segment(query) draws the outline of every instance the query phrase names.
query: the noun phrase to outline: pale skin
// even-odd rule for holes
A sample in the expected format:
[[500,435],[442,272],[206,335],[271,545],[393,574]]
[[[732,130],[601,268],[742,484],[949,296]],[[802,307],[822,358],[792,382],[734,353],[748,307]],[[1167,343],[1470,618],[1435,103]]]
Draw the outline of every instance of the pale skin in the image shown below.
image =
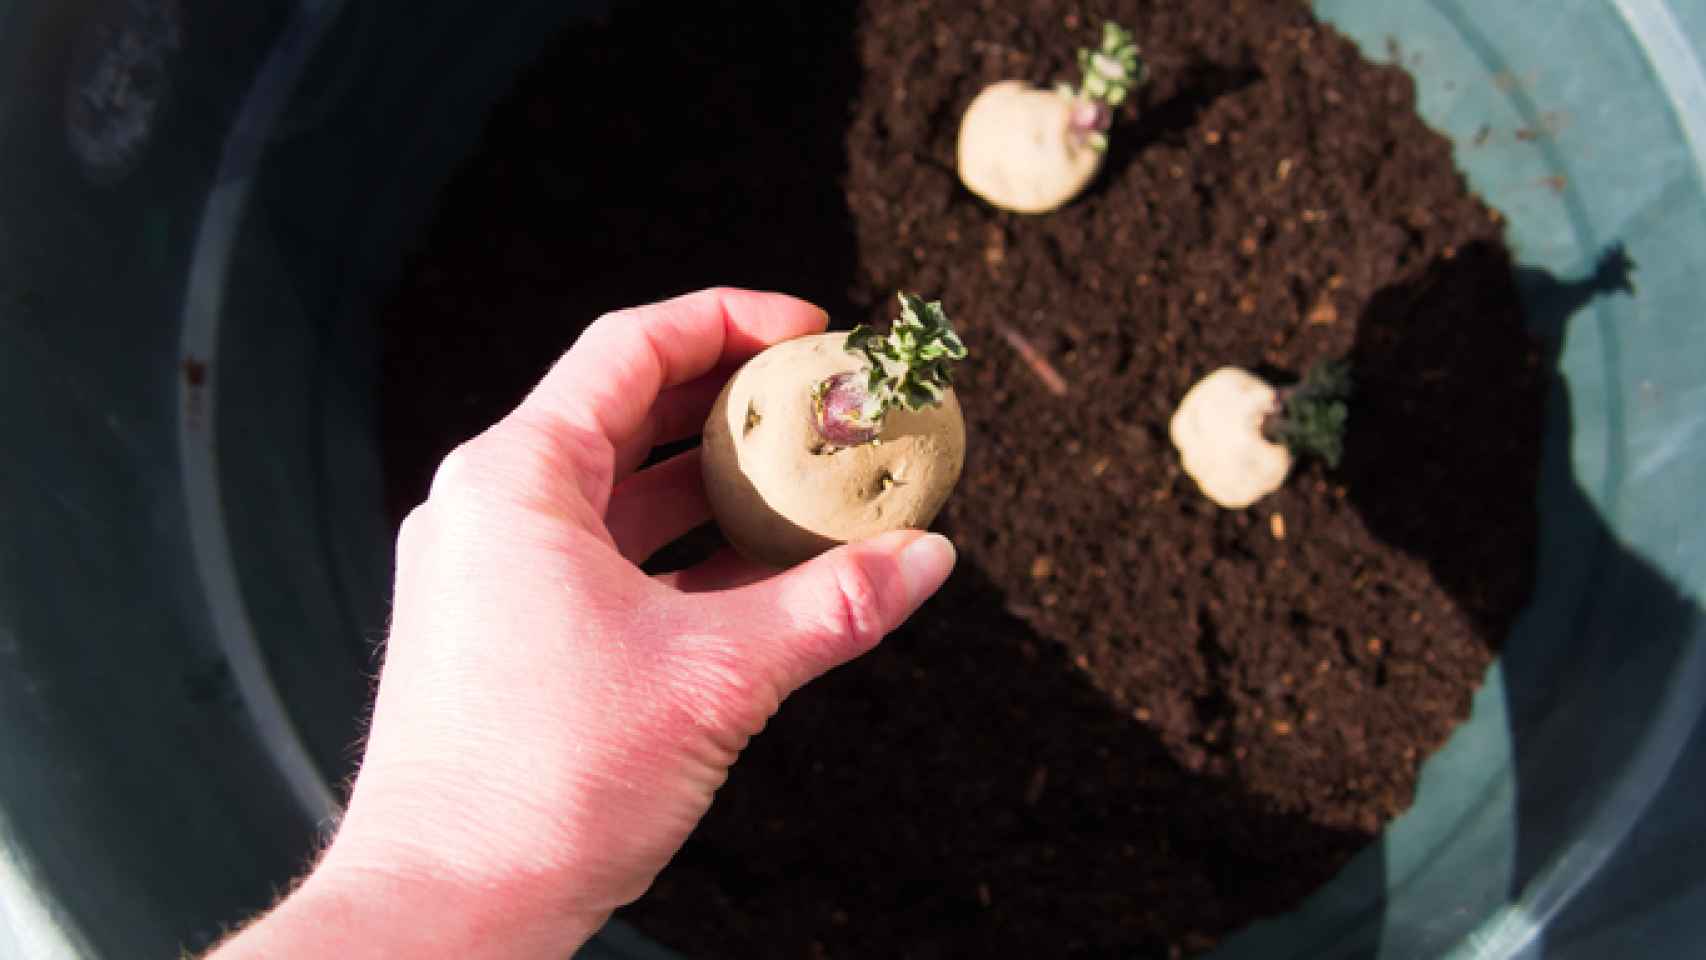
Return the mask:
[[1286,446],[1267,439],[1263,426],[1281,407],[1278,393],[1269,383],[1241,368],[1223,367],[1202,378],[1187,392],[1170,422],[1170,435],[1186,471],[1210,500],[1227,509],[1242,509],[1280,489],[1293,465],[1293,456]]
[[958,173],[967,188],[994,206],[1020,213],[1045,213],[1060,208],[1080,194],[1100,169],[1104,154],[1075,132],[1075,119],[1086,108],[1082,102],[1013,80],[989,85],[974,98],[963,116],[957,144]]
[[1115,23],[1106,23],[1099,47],[1078,51],[1083,80],[1079,89],[1041,90],[1017,80],[999,81],[978,92],[962,116],[957,145],[957,169],[964,186],[993,206],[1018,213],[1037,214],[1050,212],[1067,204],[1085,189],[1102,165],[1112,113],[1147,76],[1132,34]]
[[339,830],[315,867],[280,904],[215,950],[221,960],[283,956],[518,958],[569,956],[621,906],[640,896],[698,823],[741,750],[792,690],[872,648],[941,585],[954,565],[954,548],[940,536],[907,529],[836,548],[784,573],[726,552],[680,574],[648,578],[636,564],[709,516],[696,451],[635,472],[653,446],[697,432],[729,371],[770,344],[823,330],[826,315],[808,303],[778,295],[722,288],[610,315],[596,322],[513,413],[445,458],[426,501],[409,515],[399,535],[393,620],[365,753]]

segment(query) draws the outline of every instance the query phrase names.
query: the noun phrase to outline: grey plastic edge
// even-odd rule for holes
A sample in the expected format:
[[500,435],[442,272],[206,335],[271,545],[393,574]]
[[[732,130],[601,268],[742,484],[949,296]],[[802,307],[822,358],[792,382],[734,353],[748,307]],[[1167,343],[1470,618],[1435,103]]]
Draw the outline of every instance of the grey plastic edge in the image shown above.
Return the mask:
[[[301,807],[319,823],[333,822],[341,811],[336,796],[310,756],[270,676],[237,582],[219,484],[216,422],[218,366],[213,367],[202,386],[180,380],[178,444],[184,495],[197,571],[208,600],[210,614],[244,706],[269,754]],[[223,148],[220,165],[198,228],[182,318],[180,356],[215,357],[228,264],[246,207],[258,144],[264,144],[290,97],[298,77],[342,7],[342,0],[301,0],[284,35],[275,45],[247,97]],[[202,390],[203,404],[191,405],[190,391]]]

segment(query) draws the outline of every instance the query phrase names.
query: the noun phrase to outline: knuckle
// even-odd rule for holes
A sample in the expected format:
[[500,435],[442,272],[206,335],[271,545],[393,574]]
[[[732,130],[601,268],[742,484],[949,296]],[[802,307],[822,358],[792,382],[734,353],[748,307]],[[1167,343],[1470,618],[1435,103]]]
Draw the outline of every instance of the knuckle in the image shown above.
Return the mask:
[[838,626],[842,637],[856,648],[863,649],[875,645],[886,632],[882,614],[882,597],[870,572],[861,564],[848,559],[844,559],[831,567],[838,593]]
[[518,439],[506,468],[506,479],[525,497],[552,501],[568,489],[579,489],[588,500],[596,499],[595,492],[610,493],[615,477],[614,449],[596,431],[565,420],[541,421],[527,418],[513,424]]
[[464,441],[445,455],[436,469],[429,490],[429,498],[440,498],[455,491],[472,485],[477,464],[477,454],[473,448],[477,440]]
[[630,332],[639,317],[634,309],[626,308],[601,314],[589,325],[571,349],[578,347],[584,350],[603,346]]
[[429,536],[430,518],[428,505],[422,504],[411,509],[399,526],[395,547],[396,558],[400,569],[404,560],[414,555],[424,547]]
[[595,490],[608,494],[615,469],[610,448],[591,431],[557,418],[515,415],[453,449],[437,467],[427,500],[452,512],[480,511],[495,504],[528,505],[557,509],[565,508],[572,493],[592,500]]
[[400,543],[412,543],[422,538],[425,534],[424,529],[429,522],[426,505],[422,504],[414,507],[406,514],[398,529],[398,539]]
[[446,533],[481,521],[494,505],[502,501],[506,484],[503,446],[494,442],[488,435],[482,434],[459,445],[446,456],[435,473],[425,506],[432,509],[434,517]]

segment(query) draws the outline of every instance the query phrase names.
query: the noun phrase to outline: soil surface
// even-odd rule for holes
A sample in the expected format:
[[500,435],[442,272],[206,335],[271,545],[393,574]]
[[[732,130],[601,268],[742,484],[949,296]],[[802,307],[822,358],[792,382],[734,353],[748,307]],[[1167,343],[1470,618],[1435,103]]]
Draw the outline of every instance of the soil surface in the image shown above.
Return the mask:
[[[961,549],[961,567],[942,594],[876,652],[799,693],[748,750],[699,831],[627,919],[695,957],[1183,956],[1202,951],[1250,921],[1297,904],[1410,803],[1421,763],[1455,728],[1531,585],[1536,524],[1533,503],[1547,365],[1525,332],[1499,216],[1466,190],[1447,143],[1418,120],[1407,75],[1367,61],[1297,2],[1248,0],[745,2],[687,4],[663,18],[647,3],[566,30],[491,116],[483,144],[454,180],[381,319],[385,334],[384,434],[392,500],[399,513],[421,498],[439,456],[507,411],[589,319],[606,310],[723,283],[787,290],[829,307],[839,326],[888,320],[899,287],[942,300],[974,352],[958,378],[971,444],[964,481],[938,524]],[[1073,56],[1112,17],[1137,31],[1153,80],[1117,118],[1107,167],[1079,202],[1040,219],[995,212],[962,189],[953,171],[958,114],[986,82],[1075,80]],[[1350,359],[1358,389],[1342,466],[1303,465],[1280,492],[1241,512],[1220,511],[1198,494],[1167,441],[1167,419],[1189,384],[1220,365],[1238,364],[1283,380],[1334,356]]]

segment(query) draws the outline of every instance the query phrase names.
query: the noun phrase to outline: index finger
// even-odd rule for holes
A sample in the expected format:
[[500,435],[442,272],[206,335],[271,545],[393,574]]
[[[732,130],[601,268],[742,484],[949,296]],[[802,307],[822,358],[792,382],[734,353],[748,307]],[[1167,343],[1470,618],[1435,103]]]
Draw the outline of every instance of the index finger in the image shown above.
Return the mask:
[[824,311],[803,300],[785,295],[729,288],[713,288],[658,303],[609,313],[594,322],[520,405],[519,414],[541,414],[602,439],[608,446],[612,465],[621,451],[642,432],[659,392],[690,381],[720,366],[735,365],[773,343],[825,329],[828,318]]

